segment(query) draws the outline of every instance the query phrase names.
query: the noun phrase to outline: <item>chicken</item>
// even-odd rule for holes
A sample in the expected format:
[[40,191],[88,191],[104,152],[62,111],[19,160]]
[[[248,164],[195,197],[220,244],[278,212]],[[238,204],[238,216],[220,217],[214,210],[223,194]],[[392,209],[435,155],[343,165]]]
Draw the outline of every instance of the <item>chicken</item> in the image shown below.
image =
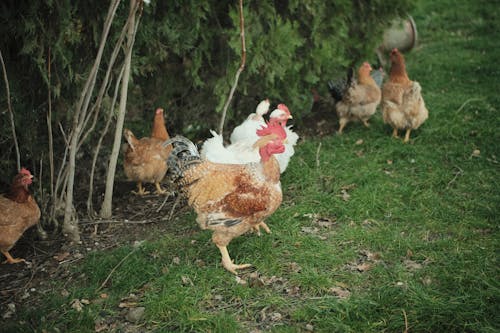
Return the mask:
[[[200,152],[201,158],[213,162],[225,164],[242,164],[260,161],[259,149],[255,145],[259,137],[255,133],[255,139],[248,135],[247,138],[233,143],[227,146],[224,145],[222,136],[211,130],[212,137],[206,140],[203,144]],[[291,126],[286,127],[287,120],[292,118],[289,110],[285,104],[279,104],[276,110],[271,113],[269,122],[278,124],[283,127],[287,134],[287,138],[285,142],[285,152],[275,155],[280,167],[280,173],[284,172],[291,157],[294,153],[294,146],[297,142],[299,136],[291,130]]]
[[255,132],[263,125],[265,125],[265,121],[263,117],[269,110],[270,104],[269,99],[265,99],[257,105],[255,113],[251,113],[243,123],[236,127],[234,129],[230,136],[230,142],[233,143],[249,140],[253,142],[258,141],[258,137]]
[[380,88],[375,81],[370,75],[372,68],[369,63],[365,62],[359,67],[357,81],[354,80],[352,71],[349,73],[348,78],[344,86],[330,83],[329,86],[332,96],[335,100],[336,111],[339,119],[339,128],[338,133],[342,134],[344,128],[350,121],[362,121],[365,126],[369,128],[368,120],[375,112],[381,100],[381,92]]
[[25,260],[20,258],[14,258],[10,255],[9,251],[25,231],[32,226],[39,222],[41,214],[39,207],[32,195],[27,188],[32,182],[33,177],[27,169],[23,168],[14,178],[9,191],[6,195],[0,196],[0,250],[7,260],[3,263],[12,263],[25,262]]
[[124,171],[129,180],[137,182],[138,192],[132,192],[141,196],[150,193],[144,190],[142,183],[147,182],[155,184],[157,194],[164,194],[167,192],[160,187],[160,182],[164,177],[167,170],[167,165],[166,160],[171,152],[171,147],[165,147],[161,144],[165,141],[155,138],[150,138],[146,137],[138,140],[130,130],[124,129],[124,136],[127,143],[124,153]]
[[189,205],[197,212],[197,222],[202,229],[209,229],[213,231],[212,240],[219,249],[222,256],[222,264],[224,268],[236,275],[236,270],[252,266],[248,264],[236,265],[232,261],[226,248],[232,239],[239,236],[252,229],[256,229],[261,226],[268,232],[264,219],[272,214],[280,206],[282,199],[279,165],[274,155],[285,151],[283,141],[286,137],[286,133],[283,127],[276,124],[270,124],[258,130],[257,135],[261,138],[254,144],[259,148],[260,162],[245,164],[221,164],[201,159],[196,147],[192,142],[183,137],[175,137],[165,142],[165,145],[172,144],[174,148],[168,159],[169,168],[174,180],[187,196]]
[[416,81],[411,81],[407,75],[404,57],[397,49],[393,49],[390,55],[391,67],[388,81],[383,85],[382,94],[382,113],[384,122],[390,125],[393,129],[393,137],[398,137],[398,129],[406,130],[404,142],[409,142],[411,130],[419,128],[422,123],[428,118],[428,112],[421,94],[421,85]]
[[157,194],[164,194],[168,192],[160,187],[160,183],[167,171],[167,165],[165,161],[171,150],[171,146],[164,147],[160,144],[170,138],[165,125],[164,112],[163,108],[156,108],[151,134],[151,138],[144,138],[137,140],[133,133],[127,129],[124,130],[124,136],[127,142],[124,148],[125,159],[124,164],[125,173],[129,179],[137,182],[138,192],[132,192],[141,195],[150,193],[144,190],[141,182],[150,182],[155,184]]
[[[161,140],[164,141],[168,140],[170,137],[167,131],[165,124],[164,115],[164,111],[162,108],[158,108],[157,110],[156,108],[151,135],[152,138],[156,138]],[[170,146],[168,150],[171,150]]]

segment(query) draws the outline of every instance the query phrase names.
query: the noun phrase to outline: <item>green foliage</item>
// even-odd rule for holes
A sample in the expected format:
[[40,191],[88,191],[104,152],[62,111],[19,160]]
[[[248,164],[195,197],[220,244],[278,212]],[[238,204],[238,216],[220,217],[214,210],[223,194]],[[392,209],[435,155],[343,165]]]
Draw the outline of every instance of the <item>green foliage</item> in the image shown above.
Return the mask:
[[[315,87],[325,94],[325,82],[350,65],[365,59],[374,59],[373,47],[379,42],[383,28],[388,26],[391,19],[410,10],[410,1],[373,1],[345,0],[332,2],[312,1],[244,1],[245,31],[247,61],[229,111],[226,129],[231,129],[251,112],[260,99],[267,97],[274,103],[286,102],[296,119],[307,113],[311,104],[310,88]],[[145,135],[149,130],[153,110],[160,105],[167,109],[167,120],[170,131],[190,136],[207,137],[209,129],[216,126],[241,59],[241,48],[237,2],[209,0],[172,0],[168,1],[154,1],[144,7],[134,49],[126,126],[138,127],[142,123],[140,134]],[[108,2],[98,1],[50,1],[36,2],[7,0],[2,3],[1,17],[5,23],[0,28],[3,37],[0,45],[8,71],[17,131],[23,156],[22,163],[34,170],[38,169],[39,161],[47,158],[47,132],[45,119],[48,107],[48,90],[52,95],[53,126],[57,129],[59,123],[66,129],[83,84],[96,54]],[[15,159],[11,147],[12,139],[7,116],[3,114],[0,129],[1,165],[3,170],[12,170]],[[119,6],[105,51],[103,67],[107,64],[112,47],[128,14],[129,2],[123,1]],[[64,136],[57,130],[55,134],[56,161],[63,157]],[[90,135],[81,157],[86,157],[94,145],[97,135]],[[6,96],[1,93],[0,102],[5,108]],[[10,173],[2,176],[2,181],[9,182]],[[50,84],[48,69],[50,59]],[[3,80],[0,91],[4,91]]]

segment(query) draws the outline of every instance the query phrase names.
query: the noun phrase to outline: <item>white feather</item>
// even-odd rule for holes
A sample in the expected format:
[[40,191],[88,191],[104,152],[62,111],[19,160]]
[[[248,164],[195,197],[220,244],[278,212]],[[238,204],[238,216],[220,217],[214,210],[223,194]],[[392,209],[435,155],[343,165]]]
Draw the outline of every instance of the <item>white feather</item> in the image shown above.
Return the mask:
[[271,104],[267,98],[258,104],[256,108],[256,112],[249,115],[245,121],[234,129],[230,136],[230,142],[235,143],[241,141],[250,140],[257,141],[258,137],[256,131],[266,124],[263,115],[267,113]]

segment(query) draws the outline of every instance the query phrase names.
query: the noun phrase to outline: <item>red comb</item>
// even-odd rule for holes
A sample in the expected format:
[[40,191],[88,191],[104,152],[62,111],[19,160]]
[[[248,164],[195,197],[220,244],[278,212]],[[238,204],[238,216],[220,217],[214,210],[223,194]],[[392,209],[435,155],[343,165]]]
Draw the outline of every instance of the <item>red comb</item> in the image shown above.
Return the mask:
[[19,173],[22,174],[30,176],[31,174],[29,170],[23,167],[23,169],[22,167]]
[[286,133],[283,127],[278,123],[267,123],[267,124],[256,131],[257,135],[261,137],[264,136],[272,134],[276,134],[280,138],[284,140],[286,137]]
[[161,108],[157,108],[156,110],[156,114],[164,113],[162,112],[165,111]]
[[290,112],[288,108],[285,104],[280,104],[276,107],[279,109],[288,113],[289,115],[290,113]]

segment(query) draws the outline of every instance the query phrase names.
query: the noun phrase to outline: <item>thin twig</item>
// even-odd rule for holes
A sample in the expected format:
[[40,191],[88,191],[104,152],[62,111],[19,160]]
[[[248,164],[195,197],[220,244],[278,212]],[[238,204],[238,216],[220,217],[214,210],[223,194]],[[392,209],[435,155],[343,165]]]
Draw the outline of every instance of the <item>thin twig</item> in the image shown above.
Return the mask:
[[136,247],[123,258],[122,259],[111,271],[108,275],[106,279],[104,281],[96,291],[97,292],[99,292],[107,283],[111,276],[122,263],[138,249],[138,247]]
[[231,101],[238,83],[239,77],[241,73],[245,68],[246,56],[245,36],[244,29],[243,1],[244,0],[239,0],[240,35],[242,47],[241,62],[239,67],[236,73],[234,82],[231,88],[229,96],[224,106],[219,127],[219,134],[221,135],[223,134],[223,130],[225,119],[229,105]]
[[316,167],[318,168],[320,167],[320,163],[319,156],[321,148],[322,143],[320,142],[317,149],[316,154]]
[[405,329],[403,333],[407,333],[409,332],[408,321],[407,315],[405,310],[403,308],[404,321],[405,325]]
[[181,195],[178,195],[173,205],[169,214],[168,221],[170,221],[172,217],[176,206],[179,202],[181,198]]
[[471,98],[467,100],[458,108],[456,112],[458,113],[469,103],[475,101],[481,101],[484,99],[482,98]]
[[455,174],[455,175],[451,181],[447,184],[446,189],[448,189],[452,183],[454,183],[458,176],[462,174],[463,174],[463,170],[460,167],[456,166],[454,167],[458,169],[457,173],[456,171]]
[[163,207],[169,198],[170,196],[170,192],[165,198],[162,203],[161,203],[159,207],[156,211],[157,213],[160,212],[160,211]]
[[20,160],[20,154],[15,127],[14,117],[12,109],[9,83],[5,66],[2,53],[0,50],[0,60],[2,65],[3,75],[6,87],[7,101],[11,124],[11,126],[16,153],[17,170],[19,171],[21,169]]

